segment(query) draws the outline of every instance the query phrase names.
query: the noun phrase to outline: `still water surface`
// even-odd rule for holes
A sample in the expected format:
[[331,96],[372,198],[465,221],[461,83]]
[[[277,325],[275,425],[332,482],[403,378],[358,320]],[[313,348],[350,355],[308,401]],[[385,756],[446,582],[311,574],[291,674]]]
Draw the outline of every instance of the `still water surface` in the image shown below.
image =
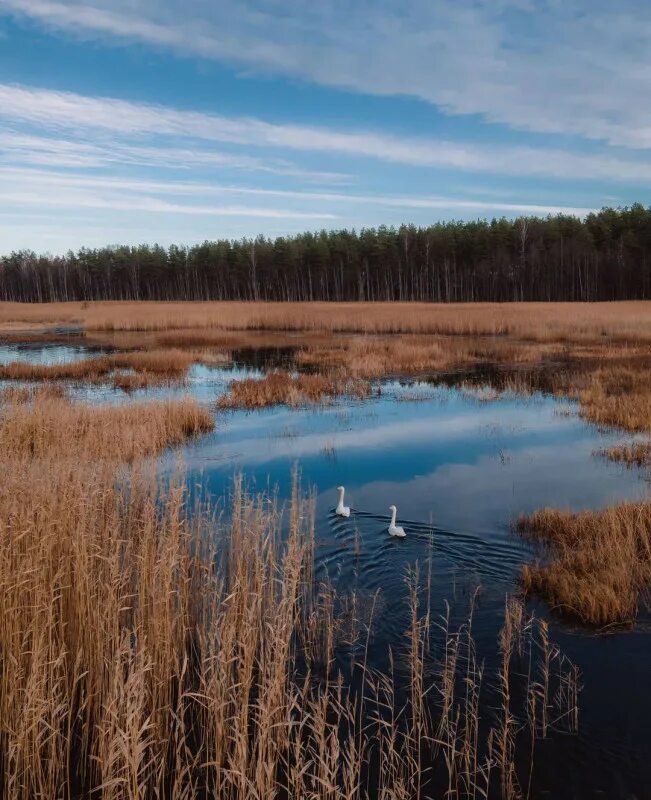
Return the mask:
[[[405,573],[415,562],[432,564],[432,609],[442,614],[448,601],[453,620],[464,621],[475,589],[481,587],[473,627],[479,653],[489,673],[497,658],[495,642],[502,620],[505,594],[516,591],[520,566],[537,555],[511,528],[516,516],[546,506],[576,510],[602,507],[615,501],[648,497],[647,475],[606,461],[594,452],[625,440],[621,434],[601,431],[579,419],[575,405],[540,395],[527,398],[509,395],[487,401],[485,393],[476,394],[420,383],[385,382],[375,387],[379,394],[366,401],[340,401],[318,408],[216,412],[216,431],[187,445],[181,451],[191,485],[201,484],[218,497],[227,497],[235,475],[242,472],[249,488],[276,490],[281,501],[290,496],[292,468],[299,465],[303,486],[315,488],[318,570],[342,590],[354,590],[366,598],[380,590],[372,655],[380,666],[388,644],[399,649],[407,623]],[[651,798],[651,619],[643,614],[634,629],[601,634],[551,618],[551,636],[581,669],[583,686],[579,736],[553,736],[539,747],[532,796],[560,798]],[[135,399],[190,395],[213,403],[233,378],[260,374],[259,367],[243,362],[224,368],[193,367],[186,387],[139,391],[130,396],[104,387],[74,387],[72,395],[90,402],[130,402]],[[87,355],[80,347],[0,348],[0,360],[67,361]],[[398,519],[408,536],[401,542],[387,536],[388,505],[398,505]],[[346,521],[333,514],[338,484],[346,485],[346,501],[354,511]],[[175,469],[178,451],[161,458],[163,471]],[[533,603],[537,614],[548,615],[542,604]]]

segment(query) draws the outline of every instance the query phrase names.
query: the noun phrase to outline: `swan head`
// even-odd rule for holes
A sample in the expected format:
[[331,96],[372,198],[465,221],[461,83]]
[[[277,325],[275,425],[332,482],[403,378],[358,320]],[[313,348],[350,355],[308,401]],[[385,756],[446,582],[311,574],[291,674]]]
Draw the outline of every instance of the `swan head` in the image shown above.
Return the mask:
[[397,507],[394,505],[390,505],[389,508],[389,510],[393,512],[393,511],[397,511]]
[[338,492],[344,492],[344,490],[345,490],[343,486],[338,486],[337,489]]

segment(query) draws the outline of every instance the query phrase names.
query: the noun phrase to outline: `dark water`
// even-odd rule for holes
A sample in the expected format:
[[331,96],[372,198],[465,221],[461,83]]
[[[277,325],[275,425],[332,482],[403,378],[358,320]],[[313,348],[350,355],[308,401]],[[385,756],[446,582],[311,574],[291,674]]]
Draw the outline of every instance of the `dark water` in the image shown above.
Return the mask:
[[[290,497],[292,468],[299,464],[303,486],[315,488],[318,569],[341,589],[356,590],[363,599],[378,595],[372,655],[380,666],[388,644],[399,648],[407,623],[405,574],[417,562],[431,571],[431,606],[442,614],[448,601],[453,620],[465,620],[473,593],[480,587],[473,627],[479,653],[488,670],[497,663],[496,638],[502,622],[505,594],[516,591],[520,565],[536,557],[531,545],[512,532],[511,523],[517,515],[545,506],[578,510],[649,495],[646,476],[595,456],[594,451],[627,440],[621,434],[601,432],[579,419],[574,405],[540,395],[528,398],[507,395],[496,399],[490,392],[471,394],[453,388],[382,383],[380,396],[361,402],[342,401],[312,409],[278,408],[253,412],[216,412],[216,431],[181,449],[189,480],[220,497],[228,494],[235,474],[241,471],[252,490],[276,489],[281,500]],[[568,625],[551,616],[551,636],[581,669],[582,687],[578,736],[553,735],[538,746],[532,796],[556,798],[651,798],[651,620],[643,615],[634,629],[606,634]],[[193,368],[187,387],[138,392],[129,397],[109,389],[76,387],[74,394],[90,401],[128,402],[135,398],[191,394],[206,402],[215,400],[231,379],[257,373],[262,364],[257,353],[252,364],[223,369]],[[398,505],[398,520],[408,533],[405,541],[394,540],[386,534],[390,504]],[[333,514],[338,484],[346,485],[346,502],[354,509],[349,520],[340,519]],[[57,347],[40,358],[64,359],[80,357],[77,349]],[[174,469],[177,452],[162,458],[162,470]],[[536,614],[547,615],[544,605],[533,603]],[[0,349],[0,361],[16,355]]]

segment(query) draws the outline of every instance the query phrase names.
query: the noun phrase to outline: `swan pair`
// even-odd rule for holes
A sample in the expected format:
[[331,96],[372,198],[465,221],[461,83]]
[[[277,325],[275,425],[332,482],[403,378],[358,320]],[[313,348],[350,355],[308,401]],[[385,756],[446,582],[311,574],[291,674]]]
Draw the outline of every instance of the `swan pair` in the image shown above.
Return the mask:
[[[390,535],[399,538],[404,538],[406,534],[403,527],[396,525],[396,521],[397,509],[395,505],[391,505],[389,509],[392,513],[391,521],[387,530]],[[344,505],[345,487],[340,486],[336,488],[339,493],[339,500],[336,509],[336,514],[345,518],[350,518],[350,507]]]

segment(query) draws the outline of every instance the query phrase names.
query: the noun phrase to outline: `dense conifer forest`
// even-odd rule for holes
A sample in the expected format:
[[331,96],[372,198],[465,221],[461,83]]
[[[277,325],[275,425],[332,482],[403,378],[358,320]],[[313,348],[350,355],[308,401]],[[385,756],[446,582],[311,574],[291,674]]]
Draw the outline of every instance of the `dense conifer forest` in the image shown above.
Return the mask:
[[442,223],[424,227],[408,226],[301,234],[291,238],[208,241],[191,247],[121,246],[82,250],[57,257],[22,251],[0,258],[0,299],[31,302],[121,299],[146,300],[271,300],[278,301],[341,300],[493,301],[577,301],[639,299],[651,297],[651,209],[638,204],[626,209],[604,209],[582,220],[568,215]]

